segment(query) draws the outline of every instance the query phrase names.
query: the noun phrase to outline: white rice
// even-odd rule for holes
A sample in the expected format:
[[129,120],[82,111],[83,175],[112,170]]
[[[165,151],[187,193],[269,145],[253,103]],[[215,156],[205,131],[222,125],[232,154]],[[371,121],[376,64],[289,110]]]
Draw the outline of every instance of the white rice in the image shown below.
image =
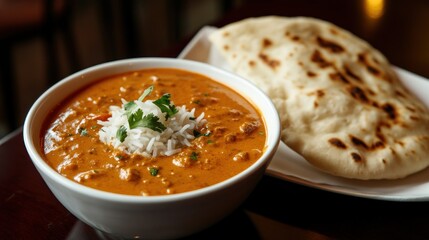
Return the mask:
[[[138,154],[147,157],[166,156],[170,156],[181,151],[182,147],[191,145],[191,140],[195,138],[194,131],[198,129],[207,122],[204,118],[204,112],[197,117],[194,116],[196,110],[187,111],[186,106],[176,107],[178,112],[167,120],[165,118],[165,114],[154,104],[149,100],[143,102],[139,101],[134,101],[143,112],[144,115],[151,113],[158,117],[160,122],[167,128],[161,133],[148,128],[140,127],[130,129],[126,113],[123,106],[128,102],[122,99],[123,107],[114,106],[110,106],[111,117],[106,121],[97,121],[102,127],[99,132],[99,139],[104,143],[112,146],[116,149],[120,150],[129,154]],[[116,136],[117,131],[121,126],[125,126],[127,130],[127,136],[122,143]]]

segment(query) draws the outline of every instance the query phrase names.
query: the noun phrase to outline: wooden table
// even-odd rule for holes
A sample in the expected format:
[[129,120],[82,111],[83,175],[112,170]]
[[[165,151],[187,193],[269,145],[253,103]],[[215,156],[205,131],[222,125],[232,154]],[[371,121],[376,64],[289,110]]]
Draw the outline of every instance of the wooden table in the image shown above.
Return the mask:
[[[216,225],[188,239],[318,239],[429,239],[429,218],[426,212],[429,207],[428,202],[398,202],[374,200],[343,195],[319,190],[265,176],[252,194],[239,209]],[[377,22],[366,18],[362,11],[362,1],[286,1],[249,1],[241,7],[232,11],[214,24],[218,26],[247,17],[273,14],[287,16],[304,15],[326,19],[351,31],[370,42],[385,53],[394,64],[429,78],[429,32],[427,26],[429,22],[429,3],[422,1],[388,1],[382,16]],[[35,169],[24,147],[21,128],[0,141],[0,239],[99,239],[97,232],[75,218],[53,196]],[[175,56],[184,45],[180,45],[168,55]]]

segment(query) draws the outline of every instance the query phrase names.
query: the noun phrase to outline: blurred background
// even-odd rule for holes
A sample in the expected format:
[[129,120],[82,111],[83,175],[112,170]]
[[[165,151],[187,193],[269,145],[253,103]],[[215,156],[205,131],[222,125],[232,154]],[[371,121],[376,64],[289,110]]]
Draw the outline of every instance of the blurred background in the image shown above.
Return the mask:
[[8,0],[0,0],[0,92],[2,96],[0,100],[0,137],[22,125],[26,114],[32,104],[50,85],[72,73],[90,66],[108,61],[132,57],[151,56],[159,56],[184,37],[191,34],[202,26],[214,21],[222,15],[228,9],[239,5],[241,1],[193,0],[185,1],[165,0]]
[[247,17],[269,15],[296,16],[309,16],[321,18],[332,22],[366,40],[383,52],[393,64],[428,78],[429,74],[429,0],[423,0],[288,0],[125,0],[0,0],[0,138],[22,125],[25,116],[34,101],[51,85],[70,74],[87,67],[112,60],[134,57],[155,56],[176,56],[179,51],[203,25],[221,26]]

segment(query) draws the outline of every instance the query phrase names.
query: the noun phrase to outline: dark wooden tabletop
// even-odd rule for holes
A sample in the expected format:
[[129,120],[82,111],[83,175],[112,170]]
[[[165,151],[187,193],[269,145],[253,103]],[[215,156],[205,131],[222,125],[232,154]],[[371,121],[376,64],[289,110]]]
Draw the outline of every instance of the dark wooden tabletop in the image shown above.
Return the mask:
[[[310,188],[270,177],[265,175],[253,193],[239,209],[216,225],[188,239],[313,239],[429,239],[429,218],[426,212],[429,207],[428,202],[401,202],[374,200],[343,195]],[[310,1],[272,1],[265,1],[248,1],[241,7],[233,10],[212,24],[218,26],[248,17],[268,15],[295,16],[310,16],[325,19],[351,31],[360,37],[365,39],[385,54],[393,64],[429,78],[429,1],[344,1],[340,0]],[[61,205],[51,193],[34,167],[24,147],[21,128],[0,140],[0,239],[99,239],[97,232],[78,220]],[[385,3],[384,8],[380,9],[375,4],[372,10],[365,10],[364,2]],[[185,43],[174,47],[168,55],[175,56]]]

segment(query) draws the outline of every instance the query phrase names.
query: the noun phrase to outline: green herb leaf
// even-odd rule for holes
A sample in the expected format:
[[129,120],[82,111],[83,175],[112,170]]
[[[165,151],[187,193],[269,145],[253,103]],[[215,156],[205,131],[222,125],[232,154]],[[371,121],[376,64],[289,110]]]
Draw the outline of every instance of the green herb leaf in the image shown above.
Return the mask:
[[124,109],[128,119],[130,118],[131,114],[133,114],[138,107],[138,105],[133,101],[131,101],[125,104],[124,105]]
[[149,170],[150,174],[153,176],[157,176],[157,175],[159,171],[159,169],[154,167],[150,167]]
[[127,130],[125,126],[123,125],[117,130],[116,134],[116,138],[118,138],[120,142],[123,142],[127,136]]
[[127,111],[131,111],[135,109],[137,106],[134,102],[135,101],[131,101],[129,102],[124,105],[124,109]]
[[162,97],[157,100],[153,101],[154,104],[160,108],[161,112],[166,113],[166,119],[170,118],[171,117],[178,112],[178,111],[175,106],[176,105],[171,104],[170,97],[172,96],[169,94],[164,94]]
[[143,94],[139,97],[138,101],[143,101],[145,97],[146,97],[153,91],[154,87],[152,84],[151,86],[144,90]]
[[198,155],[200,155],[196,152],[192,152],[190,156],[190,159],[194,161],[198,160]]
[[200,132],[197,130],[193,130],[193,134],[195,138],[202,137],[200,136],[205,136],[207,137],[211,135],[211,134],[212,133],[208,132],[204,134]]
[[136,112],[132,113],[128,116],[128,121],[130,129],[133,129],[139,127],[141,121],[143,116],[143,111],[140,109],[139,108]]
[[143,112],[140,108],[134,113],[132,113],[128,119],[128,122],[131,130],[132,129],[139,127],[144,127],[149,128],[155,131],[160,132],[164,131],[166,128],[160,121],[159,123],[159,118],[153,114],[151,113],[143,116]]
[[[158,117],[151,113],[151,114],[144,115],[143,112],[133,100],[123,105],[124,107],[125,113],[127,117],[130,129],[133,129],[139,127],[144,127],[149,128],[155,131],[160,132],[164,131],[167,128],[159,121],[159,117]],[[178,111],[175,106],[170,104],[170,96],[171,95],[167,94],[152,103],[156,104],[160,108],[162,112],[166,112],[167,114],[166,118],[170,117]],[[138,101],[143,101],[145,97],[147,97],[153,90],[155,87],[151,86],[144,90],[143,94],[139,97]],[[118,131],[116,136],[120,139],[126,139],[122,136],[124,131],[124,130]]]
[[88,136],[88,133],[86,128],[79,128],[79,130],[78,131],[81,136]]
[[122,155],[121,155],[117,154],[119,155],[115,155],[115,159],[117,160],[121,160],[125,157]]

